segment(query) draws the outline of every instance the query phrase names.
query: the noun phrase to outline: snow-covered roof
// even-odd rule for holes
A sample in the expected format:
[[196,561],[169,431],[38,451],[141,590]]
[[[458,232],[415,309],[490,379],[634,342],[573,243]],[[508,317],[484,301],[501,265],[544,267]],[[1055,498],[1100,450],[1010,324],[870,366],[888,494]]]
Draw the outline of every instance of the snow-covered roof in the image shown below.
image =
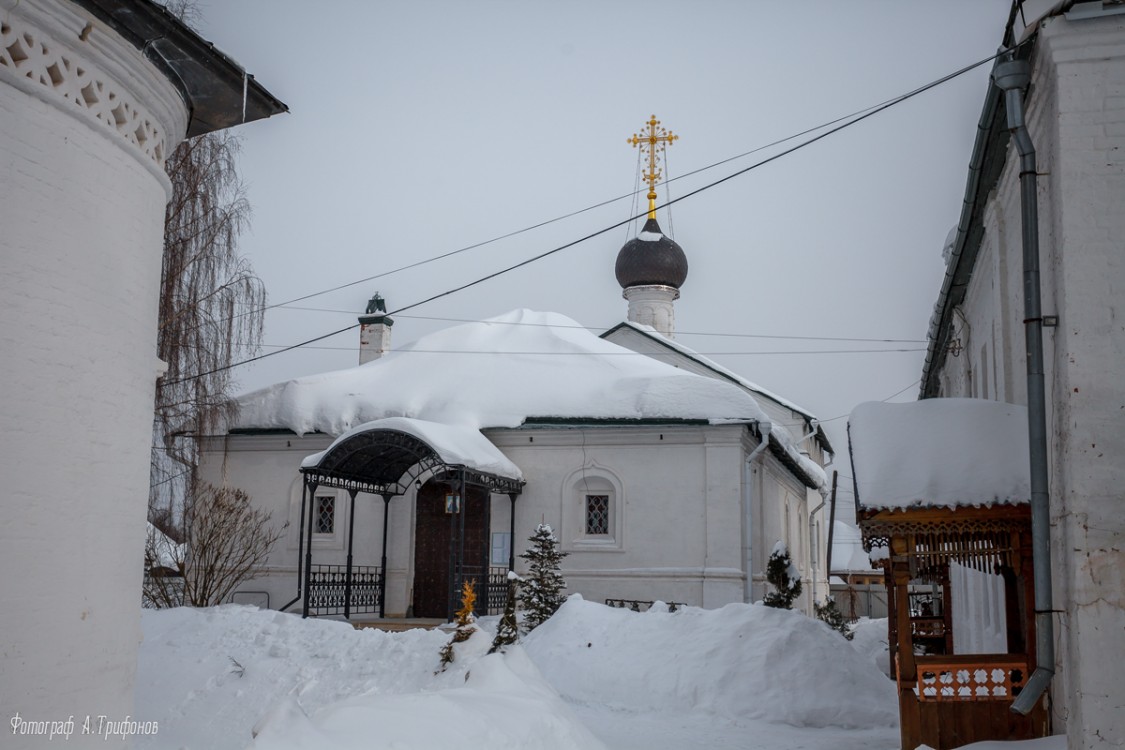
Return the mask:
[[306,457],[302,462],[302,468],[316,467],[324,456],[354,436],[361,433],[383,430],[401,432],[417,438],[428,444],[445,464],[453,466],[462,466],[485,473],[516,480],[524,479],[520,469],[476,429],[461,426],[442,424],[421,420],[398,417],[391,417],[362,424],[340,435],[326,450]]
[[[806,409],[783,397],[751,381],[705,356],[682,344],[659,333],[654,327],[630,321],[624,321],[613,328],[628,327],[651,338],[666,347],[676,351],[691,359],[696,361],[726,378],[735,382],[747,389],[768,398],[782,406],[798,413],[810,420],[815,421],[816,417]],[[609,331],[602,335],[608,335]]]
[[851,414],[848,427],[858,506],[867,509],[976,506],[1025,503],[1030,499],[1029,457],[1026,407],[981,399],[942,398],[896,404],[872,402],[859,405]]
[[[769,399],[783,407],[799,413],[808,420],[816,420],[806,410],[750,381],[686,346],[668,338],[651,326],[625,321],[602,334],[603,340],[619,329],[628,328],[677,353],[697,363],[703,367],[755,394]],[[790,431],[781,424],[771,424],[771,446],[781,452],[808,477],[817,488],[824,488],[827,484],[827,476],[822,467],[802,452]],[[817,437],[827,450],[832,450],[823,431],[818,428]]]
[[832,571],[875,571],[870,562],[868,553],[863,549],[861,534],[858,528],[841,520],[835,520],[833,528],[832,559],[831,557]]
[[337,436],[360,424],[388,417],[405,417],[473,428],[518,427],[529,419],[692,419],[713,423],[754,422],[769,426],[769,419],[751,395],[732,384],[689,373],[599,338],[560,314],[517,310],[489,320],[459,325],[439,331],[363,365],[280,383],[238,396],[239,415],[234,427],[263,429],[288,428],[299,434],[317,431]]

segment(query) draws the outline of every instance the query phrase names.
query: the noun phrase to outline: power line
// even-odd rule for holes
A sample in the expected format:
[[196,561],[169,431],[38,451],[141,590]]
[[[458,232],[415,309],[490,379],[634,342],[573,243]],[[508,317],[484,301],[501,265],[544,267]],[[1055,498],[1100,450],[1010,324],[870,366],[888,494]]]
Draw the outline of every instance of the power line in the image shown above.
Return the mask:
[[[845,129],[887,109],[957,77],[1010,51],[1003,50],[891,100],[807,140],[751,165],[666,202],[655,208],[663,209],[706,191],[815,143],[835,133]],[[641,213],[572,241],[475,280],[409,305],[397,309],[387,314],[397,314],[467,289],[550,256],[638,219]]]
[[[884,403],[915,387],[920,383],[921,379],[919,378],[900,390],[889,396],[880,400],[880,402]],[[827,419],[821,420],[817,420],[817,424],[823,424],[829,422],[835,421],[849,417],[850,413]]]
[[[394,354],[496,355],[503,356],[524,355],[547,356],[630,356],[647,357],[651,355],[633,351],[607,352],[571,351],[567,352],[553,351],[523,351],[420,349],[413,348],[395,350]],[[803,350],[694,352],[702,356],[743,356],[793,354],[801,355],[816,354],[886,353],[923,352],[926,348],[881,348],[875,349]],[[310,350],[359,352],[355,347],[311,346],[302,346]],[[300,345],[279,345],[263,344],[264,347],[275,347],[288,350]]]
[[[601,201],[592,205],[451,251],[387,271],[260,308],[262,312],[281,307],[385,277],[441,260],[529,232],[582,214],[628,198],[636,198],[646,189],[637,187],[631,192]],[[666,188],[670,183],[696,175],[845,121],[901,101],[901,95],[870,106],[741,153],[695,169],[662,182]],[[645,216],[647,212],[638,213],[635,200],[630,209],[632,216],[626,224]],[[995,58],[989,58],[954,74],[958,75]],[[233,315],[231,319],[255,313],[256,309]],[[668,205],[674,202],[669,199]]]
[[[598,202],[589,206],[448,252],[390,270],[333,287],[262,307],[262,311],[288,306],[294,303],[355,286],[428,264],[507,239],[574,217],[628,198],[634,198],[648,189],[638,187],[631,192]],[[895,101],[889,99],[788,136],[671,178],[660,183],[667,188],[670,183],[696,175],[839,123]],[[645,216],[647,212],[637,213],[635,202],[631,209],[632,216],[628,223]],[[236,317],[252,314],[253,310],[231,316]]]
[[[906,343],[927,344],[929,340],[919,339],[869,338],[790,335],[753,334],[720,332],[682,331],[677,329],[676,336],[709,336],[713,337],[788,340],[832,341],[866,343]],[[489,325],[500,325],[606,331],[613,326],[560,325],[547,323],[532,323],[521,321],[494,321],[489,321]],[[464,323],[480,323],[479,319],[436,316],[402,315],[403,319]],[[358,317],[361,313],[349,310],[304,307],[285,305],[284,309],[353,315]]]
[[[797,151],[929,90],[943,84],[1000,56],[1009,53],[1012,49],[1005,49],[998,52],[866,111],[862,114],[841,123],[818,135],[751,165],[666,202],[655,208],[663,209],[706,191]],[[469,282],[389,312],[388,315],[395,315],[468,289],[553,255],[625,225],[648,213],[646,211],[618,222]],[[281,349],[170,382],[169,385],[195,379],[253,362],[311,344],[324,339],[360,327],[356,324]],[[362,282],[361,280],[340,287],[350,286]],[[300,301],[316,294],[303,297],[292,301]]]

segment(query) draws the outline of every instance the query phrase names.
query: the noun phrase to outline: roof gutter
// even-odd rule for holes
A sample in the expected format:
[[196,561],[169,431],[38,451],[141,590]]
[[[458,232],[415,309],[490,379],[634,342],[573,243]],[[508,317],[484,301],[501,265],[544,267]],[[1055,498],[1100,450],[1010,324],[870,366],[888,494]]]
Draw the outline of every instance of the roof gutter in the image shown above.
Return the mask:
[[[1000,90],[990,85],[977,127],[977,135],[974,143],[960,217],[942,285],[930,323],[928,335],[929,343],[924,366],[919,399],[938,396],[937,376],[946,357],[954,307],[961,302],[967,280],[971,274],[980,240],[980,232],[974,233],[974,243],[969,242],[971,229],[978,211],[998,174],[989,176],[988,184],[981,187],[985,163],[995,131],[994,125],[1001,100]],[[996,144],[1002,151],[1006,143]]]
[[1012,704],[1011,711],[1026,715],[1031,711],[1048,686],[1055,670],[1051,577],[1050,522],[1047,463],[1046,422],[1038,232],[1036,152],[1024,121],[1023,92],[1030,82],[1030,65],[1027,60],[1012,58],[997,63],[992,74],[996,88],[1004,92],[1008,126],[1020,160],[1021,212],[1025,309],[1025,338],[1027,354],[1027,381],[1034,589],[1036,632],[1036,667],[1024,688]]

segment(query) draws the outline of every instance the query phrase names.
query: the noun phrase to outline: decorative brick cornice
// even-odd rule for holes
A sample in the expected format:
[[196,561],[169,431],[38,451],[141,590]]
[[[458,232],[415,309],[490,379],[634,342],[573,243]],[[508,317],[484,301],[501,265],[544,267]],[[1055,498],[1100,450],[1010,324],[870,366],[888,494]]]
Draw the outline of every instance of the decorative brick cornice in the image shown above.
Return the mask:
[[47,98],[56,97],[79,114],[94,120],[108,133],[115,134],[138,149],[162,171],[168,151],[165,135],[157,120],[93,64],[69,50],[58,49],[49,36],[19,19],[0,20],[0,78],[13,78],[37,89]]

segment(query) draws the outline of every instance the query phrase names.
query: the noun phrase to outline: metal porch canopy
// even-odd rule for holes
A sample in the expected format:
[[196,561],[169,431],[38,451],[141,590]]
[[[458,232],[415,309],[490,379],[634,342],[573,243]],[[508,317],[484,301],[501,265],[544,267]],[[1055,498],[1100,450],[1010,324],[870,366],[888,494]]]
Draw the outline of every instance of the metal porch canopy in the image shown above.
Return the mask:
[[[300,470],[304,480],[304,496],[302,501],[300,539],[298,580],[303,582],[304,616],[308,617],[313,586],[332,588],[334,600],[341,599],[344,617],[349,617],[352,611],[353,583],[362,578],[370,604],[377,600],[380,618],[385,615],[389,505],[392,498],[405,494],[414,482],[425,476],[451,478],[461,485],[474,485],[486,488],[490,494],[507,494],[512,501],[514,526],[514,504],[525,483],[519,469],[477,430],[469,427],[449,425],[408,418],[396,417],[367,422],[341,435],[325,451],[305,457]],[[314,581],[312,561],[313,498],[318,487],[346,489],[350,497],[347,536],[347,563],[344,571],[333,570],[327,574],[332,581]],[[384,502],[381,566],[372,578],[370,572],[354,573],[352,559],[356,494],[362,492],[381,496]],[[462,515],[461,544],[454,554],[459,578],[463,559],[464,536]],[[509,559],[509,571],[515,562]]]

